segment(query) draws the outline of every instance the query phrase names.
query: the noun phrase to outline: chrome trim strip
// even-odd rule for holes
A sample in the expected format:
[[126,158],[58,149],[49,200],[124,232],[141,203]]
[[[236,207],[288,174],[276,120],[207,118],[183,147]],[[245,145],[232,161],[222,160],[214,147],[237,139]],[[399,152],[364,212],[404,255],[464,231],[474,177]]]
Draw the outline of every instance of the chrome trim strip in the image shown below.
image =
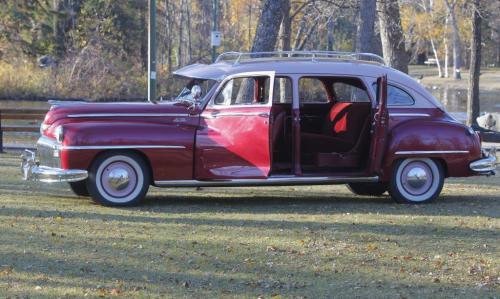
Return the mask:
[[456,150],[448,150],[444,151],[398,151],[394,154],[399,155],[411,155],[430,154],[468,154],[469,152],[470,151]]
[[222,112],[220,113],[212,113],[208,115],[203,115],[204,119],[205,118],[211,119],[221,117],[226,117],[249,116],[255,116],[266,117],[270,117],[270,113],[264,112]]
[[95,118],[116,117],[188,117],[193,116],[189,114],[173,113],[95,113],[91,114],[71,114],[66,117],[73,118]]
[[392,117],[430,117],[430,114],[422,113],[389,113],[389,116]]
[[109,145],[101,145],[97,146],[61,146],[60,149],[65,150],[90,150],[111,149],[184,149],[187,147],[183,146],[179,146],[161,145],[121,145],[117,146]]
[[43,136],[38,140],[37,144],[49,147],[55,150],[90,150],[113,149],[186,149],[186,146],[166,145],[103,145],[81,146],[66,146],[62,145],[54,140],[45,136]]
[[239,179],[217,180],[208,180],[204,181],[196,180],[182,180],[160,181],[155,181],[155,186],[162,187],[220,187],[243,186],[254,186],[265,185],[269,186],[276,185],[286,185],[319,184],[339,184],[353,182],[379,182],[379,176],[367,177],[307,177],[285,176],[278,176],[276,177],[270,177],[266,179]]

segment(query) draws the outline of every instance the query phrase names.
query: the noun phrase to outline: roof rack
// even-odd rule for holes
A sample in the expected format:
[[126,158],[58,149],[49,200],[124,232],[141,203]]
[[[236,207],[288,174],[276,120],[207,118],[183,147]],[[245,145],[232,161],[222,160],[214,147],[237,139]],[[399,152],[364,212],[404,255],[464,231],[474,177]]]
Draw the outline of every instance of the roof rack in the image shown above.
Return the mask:
[[371,53],[340,52],[329,51],[273,51],[269,52],[226,52],[219,55],[215,62],[216,63],[223,62],[232,63],[236,65],[243,62],[249,62],[259,60],[289,60],[293,59],[302,60],[310,60],[314,62],[322,60],[345,61],[356,61],[374,63],[385,65],[384,59],[378,55]]

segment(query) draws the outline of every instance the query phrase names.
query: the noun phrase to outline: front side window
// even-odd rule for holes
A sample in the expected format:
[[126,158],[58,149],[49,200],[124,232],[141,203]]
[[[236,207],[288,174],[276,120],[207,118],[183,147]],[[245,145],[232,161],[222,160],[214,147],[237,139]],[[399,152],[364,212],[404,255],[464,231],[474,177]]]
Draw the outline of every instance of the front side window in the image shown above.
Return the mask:
[[228,106],[243,105],[264,105],[268,103],[270,86],[269,85],[270,78],[266,76],[260,77],[249,77],[235,78],[228,81],[216,97],[214,101],[214,105],[224,105]]
[[194,79],[182,77],[175,77],[169,81],[168,87],[169,89],[165,94],[165,98],[175,101],[195,101],[192,97],[191,90],[194,85],[197,85],[201,87],[202,92],[201,96],[202,98],[208,94],[214,85],[215,85],[216,81],[212,80],[202,79]]
[[292,80],[288,77],[276,77],[275,79],[273,95],[273,103],[282,104],[288,104],[292,103],[292,96],[293,92],[292,87]]

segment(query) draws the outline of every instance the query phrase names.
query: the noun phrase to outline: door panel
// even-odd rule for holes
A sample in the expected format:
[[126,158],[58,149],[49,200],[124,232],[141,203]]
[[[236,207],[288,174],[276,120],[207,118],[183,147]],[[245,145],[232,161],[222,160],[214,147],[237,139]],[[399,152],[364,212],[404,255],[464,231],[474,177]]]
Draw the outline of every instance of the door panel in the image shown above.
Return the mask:
[[370,154],[370,174],[381,174],[381,166],[387,141],[388,127],[389,118],[387,106],[387,75],[377,78],[377,107],[375,108],[372,127]]
[[[208,105],[201,115],[200,126],[197,132],[195,159],[195,178],[200,180],[221,179],[267,178],[269,174],[271,164],[270,143],[270,116],[272,103],[271,98],[274,79],[274,73],[267,72],[262,74],[252,74],[252,77],[263,76],[269,77],[269,90],[265,93],[268,98],[267,104],[251,105]],[[254,97],[258,98],[258,91],[256,87]]]

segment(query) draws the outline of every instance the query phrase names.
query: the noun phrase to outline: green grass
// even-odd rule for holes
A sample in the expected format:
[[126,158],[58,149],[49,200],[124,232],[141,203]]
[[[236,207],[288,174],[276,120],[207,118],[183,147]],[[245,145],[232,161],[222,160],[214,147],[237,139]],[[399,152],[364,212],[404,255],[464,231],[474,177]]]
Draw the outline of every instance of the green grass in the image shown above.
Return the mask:
[[258,298],[353,298],[498,298],[500,287],[499,275],[500,177],[449,180],[440,199],[432,204],[416,206],[394,204],[388,197],[374,198],[354,196],[343,186],[242,188],[236,189],[152,189],[145,203],[136,208],[109,208],[96,205],[89,199],[73,196],[66,185],[25,184],[19,180],[17,155],[0,153],[0,297],[23,298],[87,297],[182,298]]

